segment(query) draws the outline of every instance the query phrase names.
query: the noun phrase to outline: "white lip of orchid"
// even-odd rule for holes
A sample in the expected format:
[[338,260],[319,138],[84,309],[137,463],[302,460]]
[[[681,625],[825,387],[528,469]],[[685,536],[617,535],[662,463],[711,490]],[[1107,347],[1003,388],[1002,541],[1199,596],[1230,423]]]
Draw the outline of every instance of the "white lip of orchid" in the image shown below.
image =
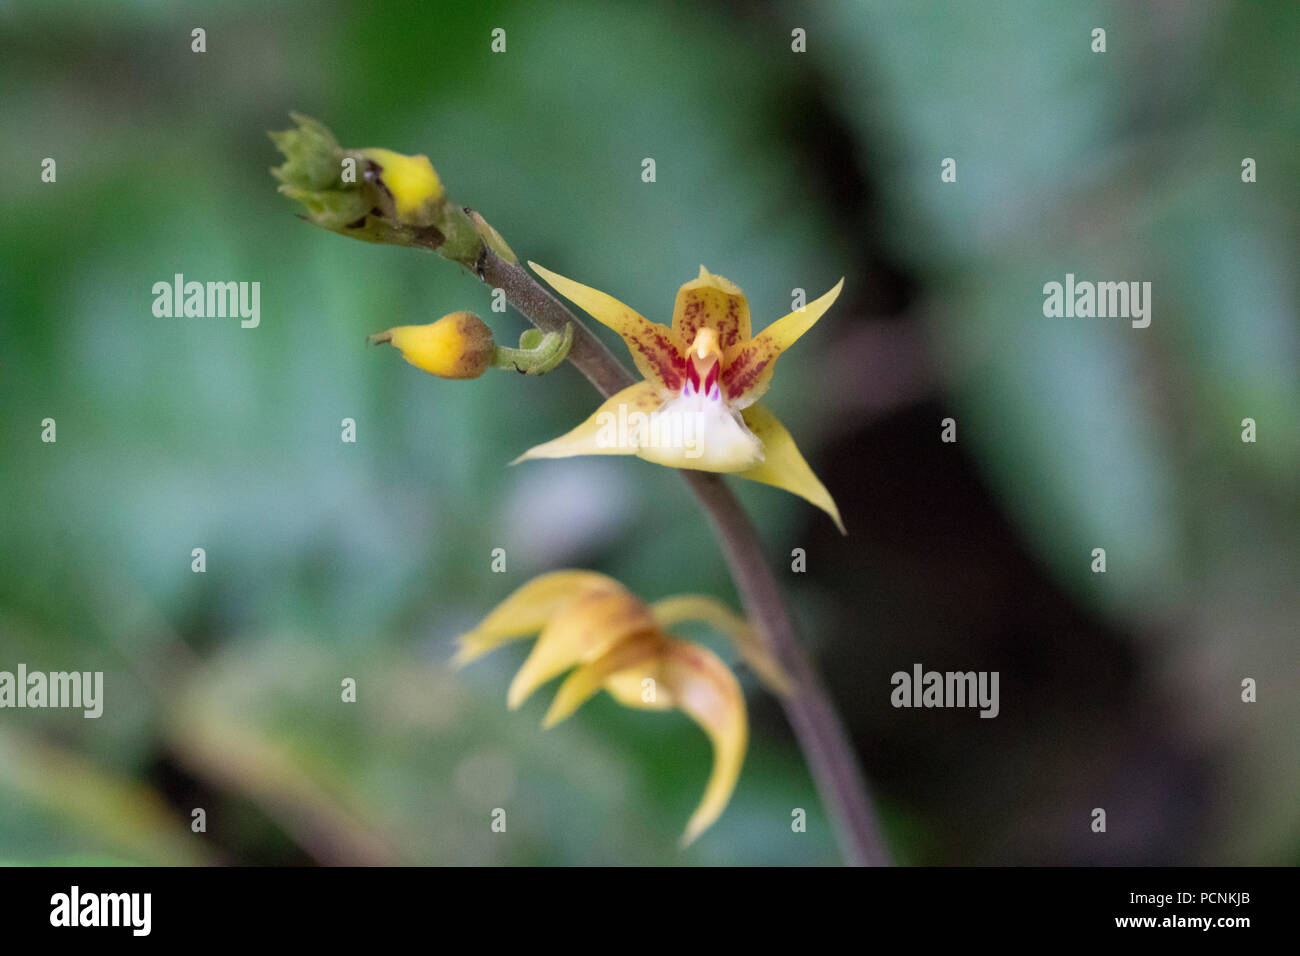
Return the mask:
[[720,472],[732,472],[748,469],[764,460],[762,443],[748,428],[739,414],[723,398],[718,379],[720,357],[713,329],[702,329],[691,349],[691,371],[677,396],[669,399],[647,417],[644,428],[637,437],[637,454],[645,460],[668,466]]

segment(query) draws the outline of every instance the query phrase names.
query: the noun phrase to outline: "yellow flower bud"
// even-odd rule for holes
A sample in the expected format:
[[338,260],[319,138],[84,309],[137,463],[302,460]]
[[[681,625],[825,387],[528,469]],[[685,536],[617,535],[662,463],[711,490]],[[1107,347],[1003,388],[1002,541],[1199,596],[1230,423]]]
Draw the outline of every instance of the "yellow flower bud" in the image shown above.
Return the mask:
[[378,167],[378,180],[392,197],[395,215],[400,222],[417,226],[429,226],[438,219],[439,206],[445,195],[443,184],[426,155],[406,155],[382,148],[361,149],[359,153]]
[[467,311],[458,311],[428,325],[396,327],[368,338],[374,344],[389,343],[398,348],[407,362],[438,377],[453,379],[471,379],[479,377],[492,364],[495,348],[491,330],[477,315]]

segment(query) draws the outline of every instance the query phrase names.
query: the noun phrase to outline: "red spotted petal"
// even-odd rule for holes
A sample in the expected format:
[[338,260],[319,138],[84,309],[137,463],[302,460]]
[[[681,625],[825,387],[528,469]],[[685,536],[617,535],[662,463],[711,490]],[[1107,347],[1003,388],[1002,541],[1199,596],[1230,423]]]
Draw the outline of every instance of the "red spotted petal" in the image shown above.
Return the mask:
[[689,343],[683,342],[675,330],[664,325],[651,322],[626,305],[609,295],[566,278],[531,262],[530,266],[557,291],[602,323],[618,332],[626,343],[638,369],[645,378],[667,391],[676,392],[682,387],[686,364],[685,353]]
[[750,318],[747,300],[737,285],[726,279],[708,272],[702,265],[699,277],[680,287],[674,308],[673,327],[682,341],[688,344],[694,341],[700,328],[712,328],[717,334],[719,347],[724,351],[750,338]]

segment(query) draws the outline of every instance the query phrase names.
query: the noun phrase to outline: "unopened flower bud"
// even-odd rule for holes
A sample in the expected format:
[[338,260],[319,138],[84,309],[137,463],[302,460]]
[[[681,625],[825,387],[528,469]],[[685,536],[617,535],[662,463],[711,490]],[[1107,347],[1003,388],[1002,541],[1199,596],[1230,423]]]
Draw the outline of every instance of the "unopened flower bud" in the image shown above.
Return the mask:
[[407,362],[438,377],[453,379],[471,379],[479,377],[493,362],[495,346],[491,330],[477,315],[467,311],[458,311],[428,325],[396,327],[368,338],[375,344],[388,343],[398,348]]
[[359,149],[358,153],[372,164],[366,173],[371,182],[379,187],[379,200],[381,208],[391,203],[392,208],[384,210],[402,224],[423,227],[435,224],[441,215],[445,194],[444,186],[426,155],[406,155],[382,148]]
[[359,240],[431,250],[472,270],[480,260],[488,242],[504,257],[509,249],[491,228],[470,218],[463,207],[449,201],[444,186],[427,155],[406,155],[382,148],[348,149],[340,146],[328,127],[308,117],[292,113],[296,128],[269,134],[286,161],[270,171],[281,183],[279,191],[303,205],[306,220],[323,228]]

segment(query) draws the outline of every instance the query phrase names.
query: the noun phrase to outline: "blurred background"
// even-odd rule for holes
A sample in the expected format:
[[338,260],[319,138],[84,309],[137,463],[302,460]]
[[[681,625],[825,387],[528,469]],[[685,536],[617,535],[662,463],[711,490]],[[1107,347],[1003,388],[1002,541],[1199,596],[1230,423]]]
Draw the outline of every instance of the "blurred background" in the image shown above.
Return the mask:
[[[701,512],[677,475],[633,458],[505,464],[590,414],[597,396],[569,365],[542,379],[491,373],[474,382],[439,381],[362,342],[366,334],[471,308],[509,343],[526,322],[490,311],[489,289],[436,256],[348,241],[300,222],[266,170],[280,161],[265,134],[297,109],[330,124],[343,144],[428,153],[454,198],[480,210],[518,252],[668,321],[676,289],[704,264],[746,289],[757,328],[788,312],[794,287],[814,297],[845,275],[841,300],[784,362],[766,402],[787,423],[844,512],[846,538],[816,509],[773,488],[736,482],[852,733],[899,861],[915,864],[1294,864],[1300,861],[1300,750],[1297,251],[1300,244],[1300,6],[1292,2],[702,3],[109,3],[86,1],[0,4],[0,669],[104,671],[106,706],[98,721],[74,711],[0,710],[0,861],[8,863],[831,864],[840,857],[781,709],[743,670],[754,734],[739,788],[722,820],[685,854],[674,845],[709,773],[708,741],[684,716],[623,711],[602,695],[557,729],[539,731],[548,693],[510,714],[505,689],[527,648],[510,647],[457,674],[446,666],[456,635],[529,577],[565,565],[605,570],[649,600],[687,590],[737,598]],[[998,670],[1002,712],[892,709],[890,674],[912,668]],[[1043,317],[1043,283],[1078,278],[1152,282],[1153,322]],[[173,277],[261,282],[261,321],[154,317],[151,287]],[[788,573],[792,548],[807,550],[807,573]],[[358,681],[358,703],[340,704],[342,678]],[[490,832],[493,807],[508,809],[508,833]],[[809,811],[807,833],[790,832],[794,807]],[[57,183],[40,182],[43,158],[57,159]],[[496,547],[507,549],[507,573],[488,571]],[[1242,679],[1258,681],[1258,702],[1241,702]],[[957,183],[940,182],[945,157],[957,159]],[[957,443],[939,441],[945,417],[957,421]],[[1095,807],[1107,810],[1107,833],[1090,832]],[[1243,158],[1257,161],[1258,182],[1241,182]],[[57,443],[40,441],[44,418],[57,420]],[[192,809],[205,808],[207,832],[191,833]],[[1106,29],[1107,52],[1092,53],[1092,28]],[[356,443],[340,441],[342,419],[356,419]]]

